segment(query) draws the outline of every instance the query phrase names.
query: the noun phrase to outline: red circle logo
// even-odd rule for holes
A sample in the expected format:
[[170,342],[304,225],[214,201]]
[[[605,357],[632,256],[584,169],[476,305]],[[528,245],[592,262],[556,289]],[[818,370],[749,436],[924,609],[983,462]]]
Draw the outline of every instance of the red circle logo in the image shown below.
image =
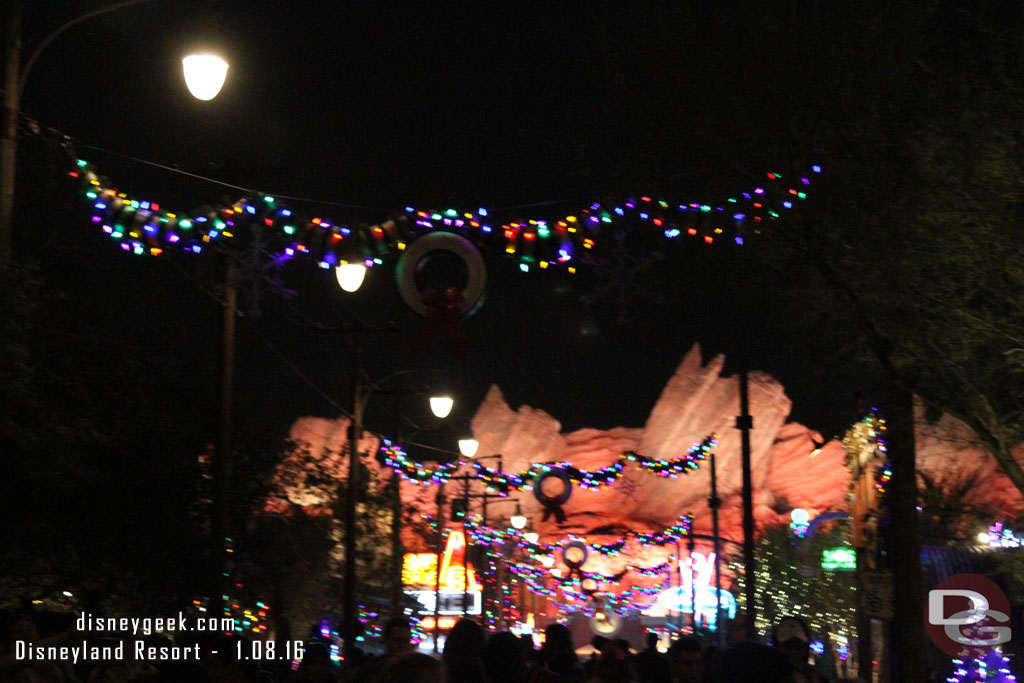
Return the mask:
[[944,580],[928,593],[926,612],[927,630],[934,644],[945,653],[953,657],[963,659],[981,658],[1002,644],[1010,641],[1010,608],[1007,596],[997,584],[986,577],[975,574],[957,574]]

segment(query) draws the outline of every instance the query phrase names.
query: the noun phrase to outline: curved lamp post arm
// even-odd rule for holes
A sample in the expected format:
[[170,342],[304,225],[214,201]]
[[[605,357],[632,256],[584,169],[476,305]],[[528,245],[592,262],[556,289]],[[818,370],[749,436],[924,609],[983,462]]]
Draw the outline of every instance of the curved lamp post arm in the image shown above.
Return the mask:
[[97,16],[129,6],[154,1],[152,0],[123,0],[123,1],[94,10],[81,15],[65,23],[53,31],[38,45],[24,65],[18,77],[17,88],[17,97],[20,102],[29,73],[34,64],[48,45],[66,30],[81,22]]

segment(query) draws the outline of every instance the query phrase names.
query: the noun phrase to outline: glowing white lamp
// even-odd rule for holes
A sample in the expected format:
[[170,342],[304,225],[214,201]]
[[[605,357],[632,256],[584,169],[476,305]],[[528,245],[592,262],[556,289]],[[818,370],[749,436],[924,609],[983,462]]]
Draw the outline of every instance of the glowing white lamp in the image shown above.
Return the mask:
[[510,518],[510,523],[514,529],[521,530],[525,528],[528,520],[522,513],[518,501],[517,503],[515,513]]
[[192,54],[183,58],[182,63],[186,84],[191,94],[197,99],[206,101],[214,98],[220,91],[225,81],[228,68],[228,63],[219,56],[208,54]]
[[335,271],[338,282],[341,288],[347,292],[354,292],[359,289],[364,279],[366,271],[366,266],[362,263],[345,263],[336,267]]
[[480,443],[474,438],[467,438],[465,439],[460,439],[458,442],[460,452],[464,457],[471,458],[476,454]]
[[454,402],[452,396],[432,396],[429,400],[431,410],[436,417],[441,418],[446,418],[451,412]]

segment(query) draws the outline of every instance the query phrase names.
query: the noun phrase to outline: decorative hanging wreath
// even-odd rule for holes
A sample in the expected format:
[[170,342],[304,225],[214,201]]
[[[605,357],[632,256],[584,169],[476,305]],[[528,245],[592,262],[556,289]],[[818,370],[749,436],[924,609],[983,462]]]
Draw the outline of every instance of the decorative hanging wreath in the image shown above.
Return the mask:
[[[582,576],[581,567],[586,563],[589,554],[586,544],[582,541],[577,540],[566,543],[561,550],[561,556],[563,563],[567,566],[570,571],[570,577],[575,574]],[[569,551],[575,548],[580,550],[583,556],[579,559],[573,559],[569,557]]]
[[[420,316],[427,318],[437,315],[439,304],[447,314],[456,318],[470,315],[477,310],[482,303],[486,282],[486,270],[482,256],[470,241],[455,233],[438,231],[423,235],[412,241],[402,254],[396,266],[396,277],[398,288],[404,302]],[[417,275],[436,252],[448,252],[455,255],[466,269],[467,279],[464,288],[448,287],[446,293],[431,292],[429,288],[421,291],[416,281]],[[443,300],[438,303],[438,294],[442,294]],[[452,294],[460,295],[454,300]]]
[[[550,468],[539,473],[536,478],[533,487],[535,497],[545,510],[541,521],[546,521],[553,515],[558,523],[565,523],[566,515],[562,507],[570,498],[572,490],[572,481],[569,473],[560,468]],[[550,479],[556,479],[562,482],[563,486],[561,491],[555,497],[544,492],[544,482]]]

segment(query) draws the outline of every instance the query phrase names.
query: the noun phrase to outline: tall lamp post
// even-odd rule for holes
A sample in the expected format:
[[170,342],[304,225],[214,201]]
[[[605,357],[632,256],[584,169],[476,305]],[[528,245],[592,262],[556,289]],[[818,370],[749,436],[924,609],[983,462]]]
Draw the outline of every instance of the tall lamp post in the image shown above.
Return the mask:
[[746,359],[742,359],[739,375],[740,413],[736,418],[736,426],[741,432],[742,498],[743,522],[743,543],[744,571],[747,578],[745,585],[746,616],[745,631],[746,638],[751,641],[756,639],[756,587],[755,583],[756,571],[754,547],[754,529],[750,431],[753,427],[753,419],[749,412],[748,366]]
[[[485,488],[484,492],[475,494],[470,492],[471,474],[468,473],[456,478],[463,480],[463,490],[462,497],[465,501],[466,510],[468,515],[468,503],[471,499],[476,498],[481,500],[481,522],[483,526],[487,524],[488,501],[504,502],[514,500],[504,496],[491,494]],[[497,459],[499,472],[502,468],[502,454],[496,454],[481,456],[476,455],[479,445],[476,439],[470,438],[465,438],[458,441],[460,452],[464,458],[476,460]],[[515,513],[510,516],[509,521],[513,528],[520,529],[526,527],[527,519],[521,513],[518,501],[517,502]],[[484,592],[481,597],[482,617],[486,611],[488,597],[487,584],[485,580],[484,587]],[[464,564],[468,575],[470,541],[467,534],[464,558]],[[468,607],[468,579],[464,587],[463,604],[464,615]]]
[[[5,35],[5,61],[3,73],[4,108],[2,137],[0,141],[0,264],[11,260],[13,208],[14,204],[18,113],[23,92],[32,68],[45,49],[60,35],[73,26],[87,20],[113,11],[154,0],[125,0],[100,7],[71,19],[50,32],[38,45],[22,67],[21,63],[23,0],[11,0]],[[188,55],[183,61],[183,70],[190,92],[199,99],[209,100],[216,96],[224,82],[228,66],[226,61],[215,54]]]
[[[338,493],[344,500],[343,516],[344,538],[344,569],[342,583],[342,604],[343,620],[342,629],[344,662],[351,663],[355,648],[355,643],[358,627],[358,617],[356,607],[356,597],[358,564],[356,555],[358,534],[357,521],[357,505],[361,487],[360,476],[361,461],[359,447],[363,429],[363,412],[369,393],[365,396],[362,380],[362,338],[364,334],[395,331],[391,328],[376,328],[360,325],[331,331],[351,334],[352,342],[351,375],[351,397],[352,415],[348,432],[348,472],[347,491]],[[443,417],[439,408],[432,396],[430,405],[436,416]],[[345,291],[356,291],[357,287]]]
[[346,669],[350,666],[354,652],[357,622],[355,593],[356,587],[356,540],[357,532],[356,525],[357,497],[359,489],[359,443],[362,433],[361,337],[358,332],[352,336],[352,417],[349,427],[348,441],[349,449],[348,489],[345,503],[343,521],[345,532],[344,540],[345,568],[343,576],[343,652]]
[[[393,469],[388,485],[391,510],[391,547],[392,565],[390,581],[389,599],[392,616],[400,613],[403,590],[402,574],[403,550],[401,535],[402,512],[401,487],[401,475],[398,469]],[[390,394],[394,396],[394,410],[393,417],[394,441],[399,444],[403,442],[403,399],[408,395],[429,396],[428,403],[434,416],[440,419],[447,417],[455,403],[450,396],[439,396],[437,392],[426,392],[409,389],[400,382],[393,388],[377,389],[372,387],[364,399],[364,403],[368,401],[370,394]],[[417,370],[407,370],[393,373],[381,381],[386,382],[398,376],[418,372]],[[363,281],[361,272],[359,282]],[[338,267],[339,274],[343,267]],[[340,274],[339,282],[343,281]],[[360,266],[364,272],[366,268]],[[342,282],[342,289],[346,288]]]
[[[722,614],[721,598],[720,559],[721,554],[720,548],[719,509],[722,501],[718,496],[717,485],[716,458],[713,449],[710,455],[710,479],[711,487],[708,505],[712,512],[713,530],[713,552],[715,557],[714,574],[716,597],[715,628],[719,645],[724,647],[725,641]],[[696,602],[691,603],[696,625],[697,611]]]

